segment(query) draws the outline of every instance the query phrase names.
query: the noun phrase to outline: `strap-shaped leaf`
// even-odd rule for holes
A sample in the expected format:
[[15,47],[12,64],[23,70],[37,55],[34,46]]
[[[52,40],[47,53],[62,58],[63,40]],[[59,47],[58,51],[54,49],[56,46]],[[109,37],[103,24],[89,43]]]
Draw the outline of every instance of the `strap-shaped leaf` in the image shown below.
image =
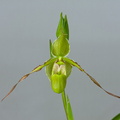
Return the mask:
[[56,58],[52,58],[54,59],[50,59],[47,61],[42,65],[40,65],[36,67],[29,73],[23,76],[12,88],[7,94],[1,101],[2,101],[7,97],[9,96],[12,91],[13,93],[13,91],[19,83],[25,79],[31,74],[35,72],[38,72],[39,71],[44,67],[48,65],[52,62],[56,60]]
[[115,97],[120,98],[120,96],[114,94],[107,91],[103,88],[101,86],[96,80],[83,69],[81,67],[77,62],[75,62],[72,60],[68,58],[63,58],[63,59],[72,65],[76,67],[81,71],[85,73],[96,85],[102,89],[108,94]]
[[120,112],[119,114],[115,116],[112,120],[120,120]]

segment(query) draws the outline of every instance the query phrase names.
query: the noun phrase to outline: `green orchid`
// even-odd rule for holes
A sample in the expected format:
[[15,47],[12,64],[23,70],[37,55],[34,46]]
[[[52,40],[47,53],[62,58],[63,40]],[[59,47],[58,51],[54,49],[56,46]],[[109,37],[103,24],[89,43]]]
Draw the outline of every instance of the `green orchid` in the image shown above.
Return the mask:
[[[69,99],[65,94],[65,90],[67,82],[68,77],[70,76],[71,72],[73,66],[78,68],[81,72],[85,73],[96,85],[102,89],[107,93],[115,97],[120,98],[120,96],[118,96],[114,94],[109,92],[102,88],[100,84],[90,75],[76,62],[67,57],[70,51],[69,36],[69,28],[68,23],[67,16],[63,17],[61,12],[60,16],[60,20],[56,31],[56,35],[57,39],[52,43],[51,40],[49,41],[50,47],[50,59],[45,62],[43,63],[45,64],[40,65],[35,68],[29,73],[23,76],[13,87],[9,92],[2,100],[2,101],[15,89],[19,82],[23,81],[25,79],[31,74],[35,72],[41,71],[40,70],[44,67],[46,67],[46,74],[48,77],[50,81],[52,90],[56,93],[62,93],[63,101],[66,112],[66,115],[68,111],[66,109],[66,104],[69,100]],[[67,106],[70,107],[70,105]]]

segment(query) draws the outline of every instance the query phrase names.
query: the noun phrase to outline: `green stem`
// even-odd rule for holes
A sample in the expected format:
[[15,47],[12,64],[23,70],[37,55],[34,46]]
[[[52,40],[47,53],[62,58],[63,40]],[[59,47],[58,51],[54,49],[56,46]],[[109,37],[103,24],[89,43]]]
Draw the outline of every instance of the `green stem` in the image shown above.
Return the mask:
[[70,101],[68,97],[65,93],[65,91],[63,91],[62,94],[62,99],[65,112],[67,120],[74,120],[72,110],[70,103]]
[[65,112],[67,120],[70,120],[68,118],[66,105],[66,97],[65,92],[66,91],[62,92],[62,99]]

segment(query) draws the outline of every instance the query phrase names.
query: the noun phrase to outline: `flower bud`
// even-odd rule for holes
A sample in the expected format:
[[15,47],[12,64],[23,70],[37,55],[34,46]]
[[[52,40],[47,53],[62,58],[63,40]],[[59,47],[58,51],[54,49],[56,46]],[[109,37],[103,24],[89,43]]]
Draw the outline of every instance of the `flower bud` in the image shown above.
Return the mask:
[[60,19],[59,22],[56,32],[57,39],[61,34],[66,34],[66,37],[68,41],[69,39],[69,29],[68,22],[66,14],[64,18],[62,15],[62,12],[60,15]]

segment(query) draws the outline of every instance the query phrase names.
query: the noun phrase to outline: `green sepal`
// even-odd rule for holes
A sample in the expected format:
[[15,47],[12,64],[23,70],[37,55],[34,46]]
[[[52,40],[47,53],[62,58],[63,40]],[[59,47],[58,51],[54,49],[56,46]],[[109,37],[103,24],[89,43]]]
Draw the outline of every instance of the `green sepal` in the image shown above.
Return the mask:
[[56,93],[62,93],[64,90],[66,86],[66,81],[67,77],[65,75],[61,75],[55,74],[51,76],[51,84],[52,90]]
[[66,36],[67,35],[63,34],[61,35],[53,42],[52,47],[52,54],[55,56],[65,56],[69,53],[70,49],[70,46],[68,40],[67,41]]
[[51,52],[52,55],[55,56],[65,56],[69,53],[70,49],[70,46],[68,42],[69,38],[69,29],[68,22],[66,14],[64,18],[62,15],[62,12],[60,15],[60,18],[58,26],[56,32],[57,39],[53,42],[53,43],[52,45],[50,41],[50,43],[52,47],[50,48]]
[[68,22],[66,14],[64,18],[62,15],[62,12],[60,15],[60,19],[59,22],[56,32],[57,39],[61,34],[65,34],[67,39],[69,40],[69,29]]

